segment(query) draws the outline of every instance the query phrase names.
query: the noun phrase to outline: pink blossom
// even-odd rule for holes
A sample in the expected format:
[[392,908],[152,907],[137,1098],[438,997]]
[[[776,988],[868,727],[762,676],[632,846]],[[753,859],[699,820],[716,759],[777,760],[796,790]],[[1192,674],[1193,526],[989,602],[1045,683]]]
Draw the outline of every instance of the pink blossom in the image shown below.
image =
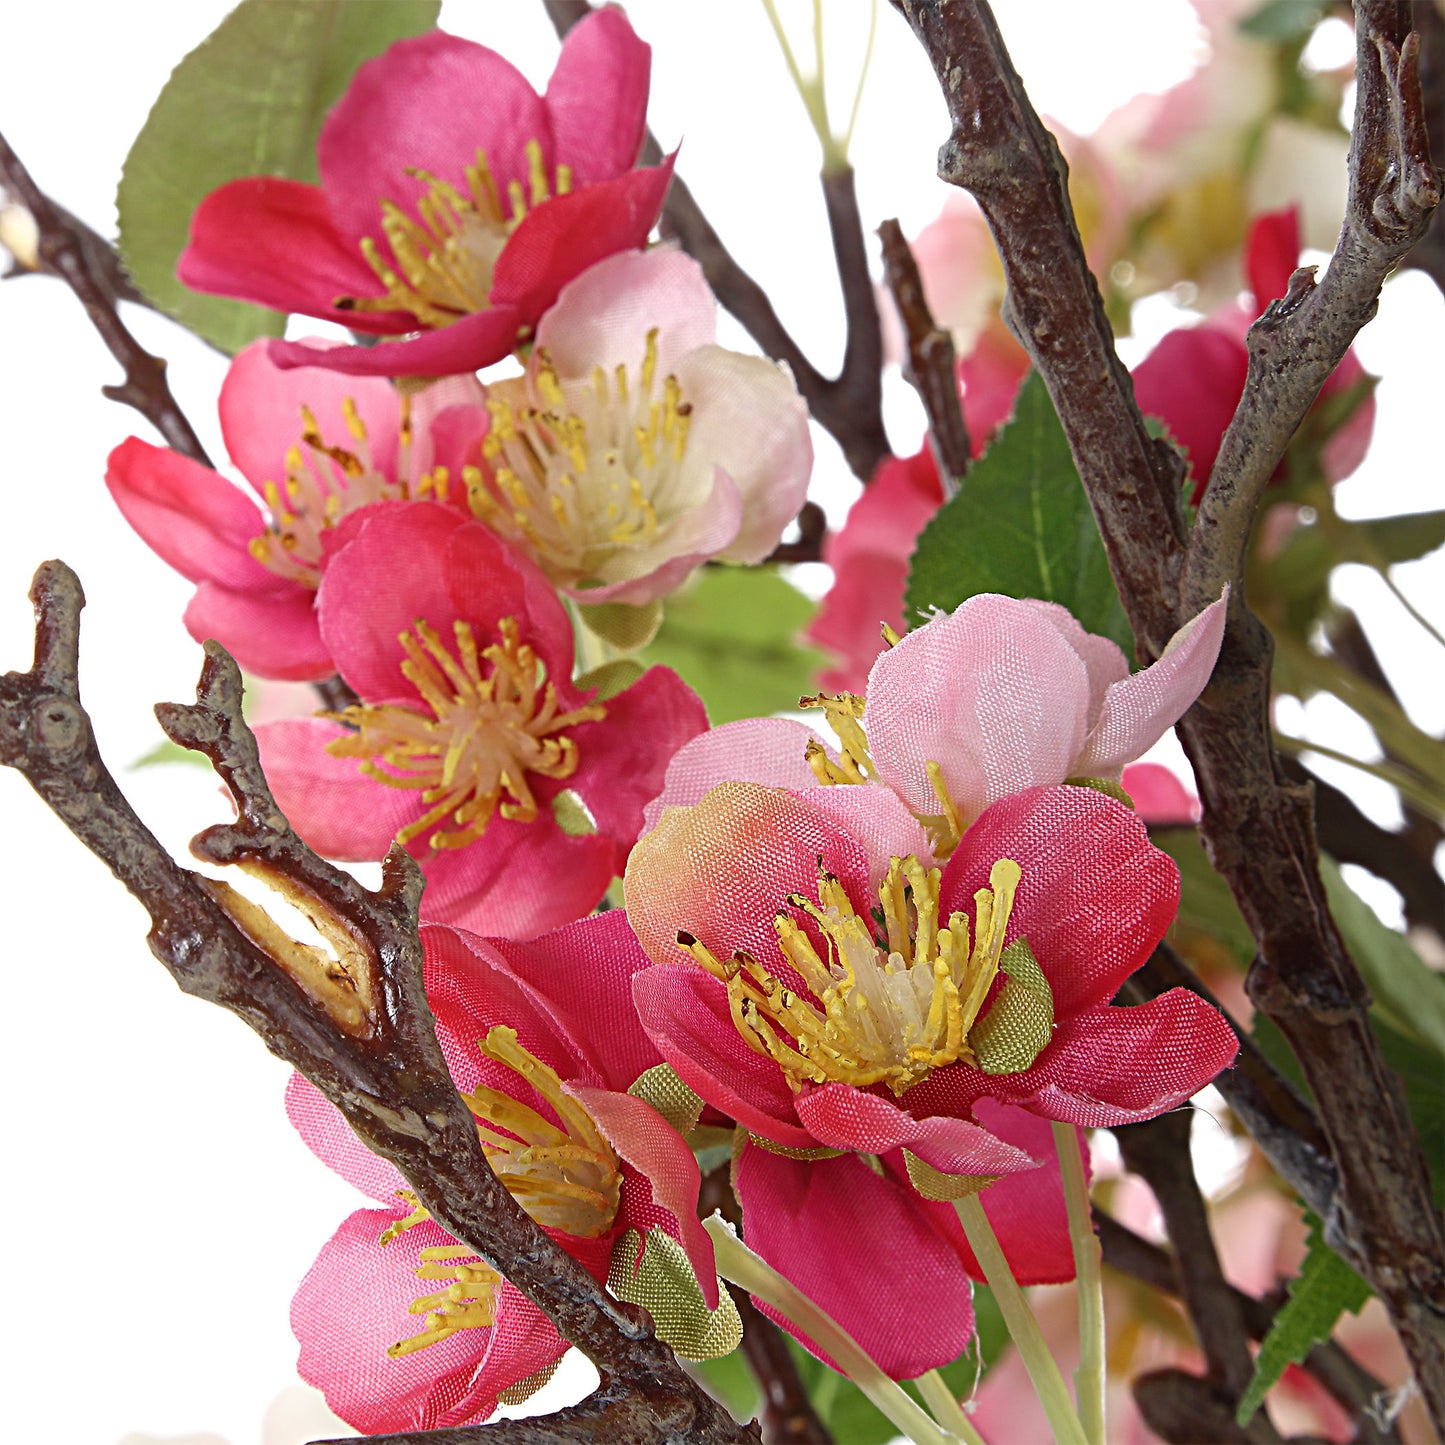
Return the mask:
[[335,718],[282,722],[258,730],[267,776],[288,819],[319,852],[341,859],[380,858],[395,835],[419,857],[429,880],[422,907],[427,918],[527,938],[590,911],[622,866],[673,750],[707,726],[702,704],[672,671],[657,667],[605,703],[572,686],[573,644],[570,620],[544,576],[482,526],[435,502],[378,509],[361,519],[327,565],[317,598],[322,643],[361,703]]
[[943,857],[975,818],[992,803],[1026,788],[1088,778],[1117,781],[1124,767],[1152,746],[1192,703],[1212,672],[1226,621],[1223,598],[1180,629],[1156,663],[1131,675],[1124,653],[1109,639],[1087,633],[1063,607],[1042,601],[982,593],[907,634],[874,661],[864,694],[817,698],[844,747],[836,754],[810,728],[783,718],[730,723],[688,744],[671,760],[662,794],[648,806],[649,825],[670,805],[695,803],[715,783],[740,779],[789,788],[868,782],[891,789],[929,832],[935,849]]
[[230,182],[210,194],[197,209],[177,274],[192,288],[330,320],[385,336],[421,332],[409,340],[326,351],[301,343],[272,342],[271,353],[280,365],[321,365],[355,374],[435,376],[470,371],[500,359],[524,341],[563,285],[600,258],[645,245],[670,179],[672,164],[634,170],[645,127],[651,49],[638,39],[620,10],[608,7],[589,15],[569,32],[544,97],[508,61],[488,48],[438,31],[400,42],[362,66],[322,127],[318,143],[319,187],[264,175]]
[[678,251],[618,254],[592,267],[567,286],[540,323],[526,378],[494,384],[489,395],[494,424],[466,475],[472,507],[480,519],[532,557],[555,584],[582,602],[646,603],[670,592],[705,559],[754,564],[767,556],[805,500],[812,459],[806,407],[786,371],[766,360],[716,346],[716,305],[698,263]]
[[1196,825],[1202,816],[1200,801],[1171,770],[1157,763],[1139,762],[1125,765],[1122,775],[1122,787],[1131,799],[1138,814],[1148,825],[1163,827],[1188,827]]
[[[1034,1156],[978,1122],[980,1099],[1014,1106],[1036,1116],[1091,1127],[1148,1118],[1190,1097],[1234,1057],[1231,1027],[1196,996],[1177,989],[1139,1008],[1113,1008],[1108,1001],[1163,936],[1178,903],[1178,873],[1128,808],[1088,788],[1035,788],[995,803],[972,825],[940,871],[918,822],[883,788],[782,789],[728,782],[689,806],[669,806],[632,852],[626,875],[627,916],[654,966],[633,978],[639,1016],[662,1054],[694,1092],[754,1136],[737,1173],[748,1243],[831,1312],[890,1374],[910,1376],[954,1358],[968,1334],[954,1222],[925,1204],[1034,1167]],[[907,1269],[906,1297],[880,1296],[871,1263],[886,1258]],[[1018,1266],[1036,1279],[1059,1262],[1033,1260],[1023,1237],[1013,1243]],[[860,1267],[839,1269],[834,1254],[843,1240]],[[881,1157],[882,1175],[857,1162],[856,1153]],[[1043,1230],[1038,1240],[1057,1252],[1058,1232]]]
[[[681,1245],[710,1309],[719,1305],[711,1242],[697,1220],[698,1167],[690,1149],[649,1105],[625,1092],[638,1075],[661,1061],[625,1001],[628,970],[644,964],[620,911],[527,944],[483,939],[449,928],[424,924],[425,983],[443,1053],[459,1090],[472,1109],[490,1165],[530,1215],[604,1283],[614,1254],[628,1249],[623,1232],[663,1230]],[[298,1075],[288,1089],[287,1111],[306,1143],[327,1164],[382,1205],[351,1214],[320,1253],[292,1303],[292,1325],[301,1346],[300,1373],[352,1427],[371,1433],[464,1424],[490,1415],[501,1395],[553,1366],[568,1347],[539,1309],[433,1221],[392,1166],[366,1150],[335,1108]]]
[[374,377],[345,378],[320,366],[281,371],[268,359],[264,342],[241,350],[230,366],[218,400],[222,432],[230,458],[264,503],[264,509],[216,472],[167,449],[131,437],[110,454],[106,482],[122,514],[162,559],[198,585],[184,618],[192,637],[218,639],[248,672],[274,679],[317,680],[337,671],[317,626],[315,593],[339,522],[373,503],[447,495],[449,479],[458,475],[468,440],[487,426],[482,390],[474,379],[457,377],[429,388],[410,402],[400,399],[390,383]]

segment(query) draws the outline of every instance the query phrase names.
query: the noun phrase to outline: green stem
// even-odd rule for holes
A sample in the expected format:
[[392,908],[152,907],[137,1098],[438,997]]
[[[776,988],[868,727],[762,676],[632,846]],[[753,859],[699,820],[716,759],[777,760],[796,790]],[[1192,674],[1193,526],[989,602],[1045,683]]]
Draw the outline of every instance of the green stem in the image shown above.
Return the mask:
[[1105,1327],[1101,1267],[1101,1246],[1092,1224],[1088,1189],[1074,1125],[1055,1121],[1052,1128],[1060,1166],[1076,1272],[1080,1338],[1080,1363],[1073,1377],[1080,1418],[1090,1445],[1105,1445]]
[[918,1445],[959,1445],[960,1437],[942,1428],[894,1381],[885,1374],[849,1334],[795,1286],[748,1248],[720,1215],[715,1214],[702,1222],[713,1242],[719,1277],[737,1284],[782,1313],[828,1353],[844,1373],[905,1436]]
[[1376,570],[1395,599],[1413,620],[1438,644],[1445,648],[1445,637],[1418,610],[1408,599],[1391,577],[1388,566],[1382,564],[1377,566]]
[[1044,1340],[1040,1327],[1018,1284],[977,1195],[969,1195],[955,1201],[955,1207],[970,1244],[984,1272],[1014,1344],[1020,1354],[1044,1410],[1057,1445],[1089,1445],[1058,1366]]
[[1366,762],[1316,742],[1291,737],[1276,730],[1272,734],[1275,747],[1290,756],[1298,756],[1306,752],[1313,752],[1380,779],[1394,787],[1421,811],[1438,820],[1445,820],[1445,792],[1400,767],[1388,762]]
[[917,1388],[939,1423],[970,1445],[986,1445],[960,1405],[953,1392],[937,1370],[932,1370],[914,1380]]

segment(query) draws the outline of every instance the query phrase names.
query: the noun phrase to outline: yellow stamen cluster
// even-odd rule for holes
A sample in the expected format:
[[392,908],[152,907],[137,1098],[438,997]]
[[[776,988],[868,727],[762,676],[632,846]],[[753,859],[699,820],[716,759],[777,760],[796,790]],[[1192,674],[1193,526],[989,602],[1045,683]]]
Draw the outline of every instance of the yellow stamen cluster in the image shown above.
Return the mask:
[[826,720],[840,740],[840,760],[835,764],[822,746],[810,739],[805,750],[805,759],[820,783],[825,785],[858,784],[878,776],[862,724],[865,700],[861,695],[850,693],[831,694],[825,692],[799,698],[800,709],[822,709]]
[[976,1062],[968,1038],[996,976],[1021,871],[1014,861],[1001,858],[990,871],[990,886],[975,893],[975,925],[971,944],[968,916],[954,911],[940,927],[938,869],[927,869],[912,855],[893,859],[878,892],[880,937],[857,912],[841,882],[819,865],[818,901],[794,893],[786,901],[812,924],[811,930],[783,912],[774,921],[782,952],[812,997],[786,986],[746,952],[722,962],[691,934],[679,933],[677,942],[726,985],[734,1024],[752,1049],[776,1060],[795,1092],[805,1083],[841,1082],[863,1087],[884,1081],[898,1097],[937,1068],[957,1061]]
[[285,482],[264,481],[263,491],[269,514],[267,529],[248,544],[254,558],[274,573],[312,588],[319,584],[324,533],[348,513],[378,500],[446,499],[449,479],[445,466],[412,479],[412,430],[409,399],[403,396],[395,481],[384,474],[374,462],[365,425],[352,398],[342,400],[342,414],[353,444],[350,448],[326,443],[312,410],[303,404],[301,441],[287,450]]
[[482,465],[464,469],[471,509],[480,520],[533,555],[555,583],[570,585],[595,578],[615,551],[650,542],[681,498],[679,488],[691,412],[675,376],[664,377],[657,397],[658,333],[656,327],[647,334],[643,363],[632,379],[622,363],[610,373],[595,367],[590,385],[565,394],[558,373],[544,351],[538,353],[532,397],[515,406],[498,386],[488,403],[493,425],[483,444]]
[[515,1030],[497,1025],[480,1044],[483,1054],[517,1073],[551,1109],[561,1124],[556,1124],[505,1092],[482,1087],[463,1096],[477,1118],[483,1147],[494,1172],[531,1217],[544,1226],[585,1238],[597,1238],[611,1227],[620,1201],[621,1171],[618,1158],[584,1107],[565,1093],[557,1073],[518,1044]]
[[595,702],[562,714],[556,692],[533,648],[521,642],[516,618],[505,617],[498,624],[498,641],[480,649],[470,623],[454,622],[455,657],[432,627],[422,620],[398,638],[407,656],[400,669],[417,691],[424,707],[395,704],[351,706],[335,717],[357,730],[329,743],[333,756],[360,758],[363,773],[391,787],[420,790],[426,811],[396,835],[402,844],[431,831],[430,846],[436,850],[462,847],[480,837],[497,811],[506,819],[531,823],[538,815],[538,803],[528,783],[528,773],[557,780],[573,775],[579,762],[577,743],[564,730],[605,716],[605,707]]
[[361,241],[361,252],[387,292],[380,297],[341,297],[334,303],[339,309],[370,312],[409,311],[424,327],[437,328],[488,308],[495,262],[513,231],[531,209],[571,190],[571,170],[560,163],[549,176],[539,143],[534,138],[525,147],[528,164],[527,184],[513,178],[502,193],[482,149],[465,172],[465,192],[420,168],[409,168],[407,174],[425,182],[429,189],[416,201],[417,220],[391,200],[382,201],[382,231],[392,258],[389,262],[374,237]]
[[[483,1087],[462,1096],[476,1117],[479,1136],[490,1167],[525,1211],[542,1226],[585,1238],[596,1238],[611,1228],[619,1206],[622,1180],[620,1161],[584,1107],[566,1094],[556,1072],[520,1045],[514,1029],[495,1025],[478,1045],[486,1057],[514,1071],[556,1115],[559,1125],[505,1092]],[[391,1358],[419,1351],[464,1329],[491,1326],[495,1316],[495,1291],[502,1278],[465,1245],[422,1248],[415,1274],[425,1281],[450,1281],[444,1289],[414,1299],[408,1312],[427,1315],[423,1331],[388,1348]],[[384,1247],[431,1216],[410,1191],[399,1191],[413,1211],[387,1228],[377,1242]]]

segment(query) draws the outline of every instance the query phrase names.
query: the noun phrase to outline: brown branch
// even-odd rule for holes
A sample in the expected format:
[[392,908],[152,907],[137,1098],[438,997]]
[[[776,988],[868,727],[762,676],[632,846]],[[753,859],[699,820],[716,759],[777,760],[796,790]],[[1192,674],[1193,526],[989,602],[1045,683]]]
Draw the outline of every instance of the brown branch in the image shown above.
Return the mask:
[[[1253,1369],[1242,1312],[1231,1287],[1225,1279],[1210,1229],[1205,1202],[1194,1175],[1190,1153],[1191,1111],[1179,1110],[1142,1123],[1114,1128],[1127,1169],[1144,1179],[1158,1200],[1171,1244],[1179,1290],[1207,1363],[1207,1380],[1235,1407],[1252,1379]],[[1267,1443],[1281,1439],[1262,1410],[1252,1421],[1245,1438]]]
[[1220,1386],[1181,1370],[1167,1369],[1143,1374],[1133,1381],[1132,1391],[1141,1415],[1150,1429],[1163,1440],[1178,1445],[1198,1445],[1202,1441],[1214,1445],[1246,1445],[1258,1438],[1249,1427],[1241,1428],[1234,1421],[1234,1405]]
[[880,227],[885,278],[903,324],[907,342],[907,356],[903,372],[923,404],[928,423],[930,443],[946,497],[954,495],[972,460],[972,446],[959,398],[955,353],[951,333],[937,325],[926,300],[919,268],[897,219],[888,219]]
[[821,560],[823,540],[826,534],[826,514],[818,504],[810,501],[805,503],[795,519],[799,530],[799,537],[792,541],[782,541],[775,547],[766,560],[770,562],[811,562]]
[[382,886],[375,894],[316,856],[292,831],[265,785],[253,737],[242,719],[240,671],[218,644],[208,643],[195,705],[161,705],[156,714],[170,738],[209,757],[233,795],[239,818],[199,834],[192,849],[207,862],[242,865],[306,912],[336,954],[332,960],[291,941],[261,911],[228,887],[178,866],[135,814],[101,761],[77,685],[81,585],[64,563],[42,565],[31,591],[37,614],[35,667],[0,678],[0,762],[19,769],[78,838],[105,861],[151,915],[150,947],[184,991],[226,1007],[249,1023],[273,1052],[305,1074],[339,1108],[362,1140],[399,1169],[439,1224],[506,1274],[600,1370],[604,1392],[615,1386],[636,1395],[641,1440],[755,1441],[686,1375],[655,1336],[643,1311],[613,1299],[518,1206],[485,1161],[473,1118],[449,1078],[422,986],[422,950],[416,924],[423,879],[415,863],[395,846],[383,864]]
[[1213,681],[1179,728],[1204,796],[1206,844],[1260,945],[1249,979],[1250,994],[1284,1031],[1306,1074],[1340,1179],[1326,1232],[1384,1299],[1438,1425],[1445,1428],[1445,1247],[1405,1098],[1369,1027],[1367,992],[1332,923],[1319,877],[1309,795],[1283,780],[1268,736],[1271,639],[1243,602],[1242,559],[1255,501],[1293,427],[1374,306],[1381,280],[1427,224],[1436,188],[1425,147],[1414,42],[1401,35],[1402,6],[1367,4],[1358,17],[1359,79],[1349,215],[1325,282],[1295,281],[1286,306],[1272,308],[1251,333],[1250,380],[1185,552],[1177,455],[1147,436],[1079,239],[1058,147],[1037,119],[984,0],[893,0],[916,31],[939,77],[954,129],[940,152],[940,175],[973,191],[995,235],[1008,283],[1007,319],[1048,386],[1083,479],[1143,660],[1157,658],[1175,628],[1231,583],[1230,622]]
[[[836,439],[852,471],[866,484],[889,451],[881,410],[882,331],[867,262],[867,250],[851,168],[821,175],[825,205],[841,286],[847,330],[843,365],[837,378],[827,378],[811,362],[781,322],[766,292],[733,258],[682,179],[674,175],[659,223],[664,236],[677,241],[699,264],[717,299],[743,326],[766,355],[787,365],[815,420]],[[560,38],[592,9],[585,0],[543,0],[549,18]],[[664,155],[654,134],[648,130],[639,163],[656,165]]]
[[[1337,1344],[1327,1341],[1316,1345],[1306,1357],[1302,1367],[1324,1386],[1351,1414],[1356,1440],[1374,1445],[1392,1445],[1400,1438],[1395,1427],[1380,1424],[1381,1407],[1390,1393],[1388,1387],[1357,1362]],[[1101,1245],[1105,1265],[1162,1293],[1179,1295],[1177,1263],[1169,1251],[1155,1245],[1095,1206],[1092,1217]],[[1247,1335],[1261,1341],[1273,1326],[1277,1305],[1230,1287]]]
[[0,181],[29,211],[39,231],[38,251],[42,269],[63,279],[82,304],[93,326],[126,373],[122,385],[101,388],[106,398],[130,406],[146,417],[173,450],[210,467],[209,458],[167,385],[165,361],[145,351],[120,319],[114,267],[98,259],[93,245],[69,223],[70,218],[41,191],[7,141],[0,134]]

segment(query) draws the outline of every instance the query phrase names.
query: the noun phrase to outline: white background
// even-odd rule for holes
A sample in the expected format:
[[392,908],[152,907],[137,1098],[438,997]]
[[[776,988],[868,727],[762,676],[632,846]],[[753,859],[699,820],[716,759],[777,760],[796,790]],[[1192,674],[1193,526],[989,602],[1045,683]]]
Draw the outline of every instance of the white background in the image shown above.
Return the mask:
[[[0,777],[6,1191],[3,1430],[8,1439],[107,1445],[133,1431],[164,1437],[209,1431],[238,1445],[259,1440],[268,1404],[295,1381],[287,1308],[295,1284],[357,1196],[309,1156],[280,1111],[286,1072],[233,1017],[181,996],[144,946],[145,914],[11,773]],[[59,555],[81,574],[89,600],[82,638],[82,686],[105,756],[141,813],[179,857],[189,836],[227,811],[207,774],[183,766],[125,771],[160,740],[150,705],[191,695],[200,654],[179,623],[191,587],[160,564],[117,517],[102,484],[106,453],[130,432],[155,440],[142,420],[99,395],[119,373],[73,300],[56,282],[33,277],[0,286],[0,669],[28,666],[31,636],[25,593],[35,563]],[[760,7],[748,0],[639,1],[630,7],[638,31],[654,45],[653,123],[666,147],[684,141],[679,167],[740,261],[768,287],[783,318],[826,371],[837,360],[842,334],[815,174],[817,153]],[[43,188],[105,233],[113,232],[112,191],[128,146],[171,66],[218,22],[227,6],[214,0],[10,6],[0,82],[0,126]],[[1134,90],[1162,88],[1185,75],[1197,52],[1193,14],[1182,0],[1111,0],[1106,7],[1036,1],[999,8],[1006,35],[1039,107],[1083,132]],[[1439,355],[1414,338],[1440,335],[1441,298],[1419,275],[1392,281],[1380,316],[1358,346],[1367,366],[1384,372],[1375,452],[1337,497],[1347,515],[1373,515],[1438,506],[1438,463],[1413,450],[1438,410]],[[866,225],[896,214],[911,234],[936,214],[946,192],[932,168],[947,122],[936,84],[906,27],[886,4],[853,152]],[[224,362],[152,314],[132,309],[126,318],[146,345],[171,359],[173,388],[214,458],[224,458],[213,411]],[[443,25],[504,50],[541,86],[556,50],[539,5],[447,1]],[[1420,721],[1437,732],[1445,721],[1437,658],[1419,651],[1421,636],[1368,577],[1354,584],[1388,620],[1381,651]],[[828,0],[839,123],[846,114],[868,8],[859,0]],[[1439,567],[1397,569],[1419,606],[1440,619]],[[835,519],[854,490],[829,443],[819,459]],[[904,394],[889,403],[898,448],[915,449],[921,424]],[[324,1414],[267,1431],[272,1445],[326,1431]],[[1388,818],[1389,806],[1351,781],[1351,788]],[[782,7],[806,37],[805,7]]]

